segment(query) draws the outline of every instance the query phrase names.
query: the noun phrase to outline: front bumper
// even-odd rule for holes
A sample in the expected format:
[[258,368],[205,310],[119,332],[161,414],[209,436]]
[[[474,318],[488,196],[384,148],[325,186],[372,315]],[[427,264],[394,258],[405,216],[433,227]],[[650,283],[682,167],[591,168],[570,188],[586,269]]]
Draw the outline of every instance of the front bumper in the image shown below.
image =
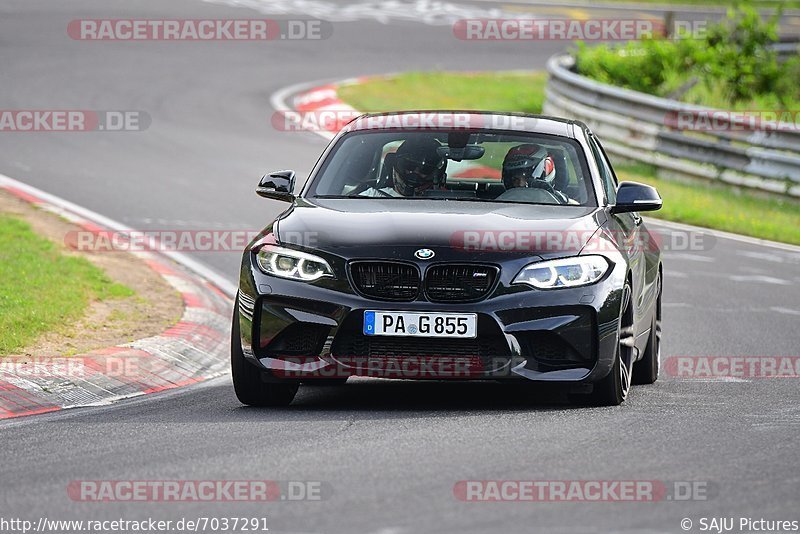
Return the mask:
[[[501,279],[502,291],[495,290],[493,295],[477,303],[388,302],[366,299],[341,286],[333,288],[265,275],[255,267],[245,253],[240,280],[238,315],[243,353],[248,360],[274,377],[306,380],[361,375],[390,378],[525,379],[537,381],[592,382],[603,378],[611,369],[616,352],[621,297],[626,271],[617,263],[603,280],[590,286],[546,291],[509,286]],[[362,335],[362,323],[364,310],[472,313],[478,314],[478,337],[474,340],[439,338],[404,338]]]

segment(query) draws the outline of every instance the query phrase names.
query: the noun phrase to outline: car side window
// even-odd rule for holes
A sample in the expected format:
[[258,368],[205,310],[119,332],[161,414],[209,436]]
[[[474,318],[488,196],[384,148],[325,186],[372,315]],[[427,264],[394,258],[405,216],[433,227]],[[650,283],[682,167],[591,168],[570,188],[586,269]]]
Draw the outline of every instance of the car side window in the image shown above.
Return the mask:
[[602,159],[606,166],[608,173],[611,178],[613,182],[613,188],[615,192],[619,184],[618,179],[614,171],[609,158],[604,148],[598,139],[595,138],[595,141],[601,153]]
[[604,152],[593,135],[589,137],[590,144],[593,154],[598,166],[608,202],[610,204],[616,203],[616,194],[617,180],[608,162]]

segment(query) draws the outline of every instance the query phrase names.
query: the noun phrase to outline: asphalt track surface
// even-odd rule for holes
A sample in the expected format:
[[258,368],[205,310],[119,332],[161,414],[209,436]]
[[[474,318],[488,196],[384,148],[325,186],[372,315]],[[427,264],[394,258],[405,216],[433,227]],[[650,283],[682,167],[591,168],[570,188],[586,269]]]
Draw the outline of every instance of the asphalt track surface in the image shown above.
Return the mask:
[[[725,381],[682,380],[663,375],[656,385],[636,388],[622,408],[574,408],[545,388],[514,388],[488,383],[425,383],[360,380],[340,388],[303,388],[291,408],[264,411],[240,406],[227,377],[187,389],[101,407],[40,416],[1,424],[0,517],[67,519],[176,519],[195,516],[265,516],[272,532],[681,532],[680,519],[710,517],[798,519],[800,396],[796,378]],[[0,139],[0,171],[138,229],[258,229],[281,209],[281,205],[256,197],[252,191],[261,172],[285,167],[307,174],[325,143],[315,134],[278,132],[270,125],[270,94],[293,83],[408,70],[538,69],[566,43],[467,43],[454,39],[449,27],[400,20],[335,22],[333,37],[322,42],[122,43],[72,41],[65,35],[68,21],[79,18],[242,18],[260,16],[252,9],[194,1],[6,0],[0,3],[0,109],[144,109],[153,120],[146,132],[3,133]],[[797,356],[800,343],[800,252],[720,238],[708,241],[707,250],[665,254],[664,356]],[[75,502],[66,491],[74,480],[186,480],[266,479],[323,482],[331,492],[323,501],[257,503]],[[456,481],[485,479],[701,481],[711,488],[707,500],[616,503],[467,503],[453,497]],[[237,276],[238,253],[214,252],[195,256],[233,282]]]

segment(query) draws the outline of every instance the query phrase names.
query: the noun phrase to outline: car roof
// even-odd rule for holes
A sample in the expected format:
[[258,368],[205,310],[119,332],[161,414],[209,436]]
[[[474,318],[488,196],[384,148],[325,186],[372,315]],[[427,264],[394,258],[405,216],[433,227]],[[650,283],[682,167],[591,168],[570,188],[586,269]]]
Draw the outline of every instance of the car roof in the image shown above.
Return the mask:
[[454,129],[497,130],[547,134],[575,138],[575,127],[585,130],[589,129],[579,121],[557,117],[516,112],[501,112],[466,110],[408,110],[404,111],[377,113],[365,113],[355,118],[342,129],[342,133],[371,130],[443,130]]

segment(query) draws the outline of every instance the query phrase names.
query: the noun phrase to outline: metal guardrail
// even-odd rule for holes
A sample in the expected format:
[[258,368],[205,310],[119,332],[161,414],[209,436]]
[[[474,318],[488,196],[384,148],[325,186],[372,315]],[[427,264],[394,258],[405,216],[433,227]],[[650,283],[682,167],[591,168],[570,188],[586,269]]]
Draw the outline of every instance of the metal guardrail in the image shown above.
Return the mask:
[[800,54],[800,44],[796,42],[782,42],[774,45],[772,49],[776,51],[779,61],[784,61],[789,58],[796,55]]
[[[566,54],[558,54],[548,61],[547,69],[550,76],[546,89],[546,98],[543,110],[545,114],[577,119],[587,124],[601,139],[608,152],[620,157],[657,166],[660,174],[680,175],[713,180],[800,198],[800,124],[784,122],[765,122],[750,124],[735,113],[687,104],[597,82],[573,72],[574,58]],[[698,119],[713,119],[713,128],[697,128]]]

